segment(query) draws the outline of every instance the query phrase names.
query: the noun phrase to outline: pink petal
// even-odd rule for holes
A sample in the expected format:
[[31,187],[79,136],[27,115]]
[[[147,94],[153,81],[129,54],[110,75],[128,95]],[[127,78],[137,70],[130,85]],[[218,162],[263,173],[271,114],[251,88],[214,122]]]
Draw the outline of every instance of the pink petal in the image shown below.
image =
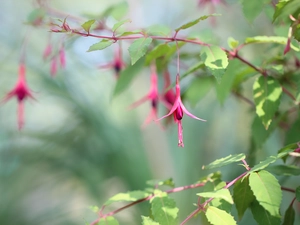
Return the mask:
[[206,120],[199,118],[189,112],[185,107],[181,101],[181,100],[180,98],[180,103],[179,103],[184,113],[188,116],[194,119],[200,120],[201,121],[206,122]]
[[133,103],[129,106],[129,109],[132,109],[140,105],[149,99],[149,95],[147,95],[143,97],[139,100]]
[[175,102],[172,108],[168,114],[156,120],[158,121],[165,118],[169,116],[177,109],[178,105],[178,101],[175,101]]

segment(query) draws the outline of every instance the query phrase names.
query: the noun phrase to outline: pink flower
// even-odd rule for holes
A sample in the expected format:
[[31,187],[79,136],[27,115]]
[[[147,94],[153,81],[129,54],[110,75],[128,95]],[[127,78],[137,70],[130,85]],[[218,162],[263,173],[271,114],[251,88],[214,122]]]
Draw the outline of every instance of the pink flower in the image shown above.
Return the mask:
[[136,107],[140,105],[146,101],[149,100],[151,101],[151,110],[145,121],[142,126],[143,127],[144,127],[152,121],[157,121],[157,107],[159,98],[157,86],[157,75],[155,71],[152,71],[151,76],[151,84],[150,89],[147,95],[146,95],[139,100],[132,104],[129,108],[131,109]]
[[57,60],[56,56],[54,56],[51,61],[50,69],[50,73],[53,78],[56,74],[57,72]]
[[28,88],[25,77],[25,66],[22,62],[19,67],[19,77],[17,82],[14,88],[8,93],[7,94],[1,102],[1,103],[6,102],[14,96],[16,96],[16,97],[18,101],[18,124],[19,130],[21,130],[24,124],[24,105],[23,101],[28,97],[34,99],[35,99],[31,93],[31,90]]
[[64,46],[61,46],[60,51],[59,49],[59,54],[60,66],[63,68],[65,68],[66,64],[65,51]]
[[183,104],[181,100],[180,86],[179,83],[179,75],[177,75],[176,78],[176,97],[172,107],[169,113],[159,119],[158,120],[158,121],[171,115],[172,114],[173,114],[175,123],[177,123],[178,127],[178,146],[180,147],[184,147],[183,138],[182,124],[181,121],[185,112],[189,117],[202,121],[207,121],[195,116],[188,111]]
[[45,60],[51,55],[52,51],[52,45],[50,44],[48,44],[45,49],[43,55],[43,59]]

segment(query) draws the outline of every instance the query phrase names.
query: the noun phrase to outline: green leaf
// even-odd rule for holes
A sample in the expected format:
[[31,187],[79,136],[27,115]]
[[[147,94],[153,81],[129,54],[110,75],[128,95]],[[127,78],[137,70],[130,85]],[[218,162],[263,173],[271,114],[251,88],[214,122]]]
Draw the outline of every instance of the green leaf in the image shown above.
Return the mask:
[[132,66],[128,66],[128,67],[121,71],[119,79],[118,79],[114,89],[113,94],[114,97],[118,95],[124,91],[131,83],[134,78],[142,69],[144,65],[144,58],[143,58],[140,60]]
[[118,34],[118,37],[128,36],[136,34],[141,34],[142,30],[135,30],[133,31],[126,31],[120,34]]
[[280,225],[281,221],[282,220],[278,217],[273,216],[264,208],[256,201],[254,201],[251,205],[251,211],[255,220],[257,221],[258,225]]
[[131,64],[134,65],[139,59],[145,55],[148,49],[150,44],[151,44],[152,40],[150,37],[146,37],[148,38],[140,38],[135,40],[130,46],[128,50],[131,58]]
[[195,25],[200,22],[200,21],[205,20],[210,17],[213,16],[220,16],[220,14],[209,14],[211,15],[206,15],[202,16],[195,20],[189,22],[183,25],[176,29],[174,30],[177,32],[183,29],[186,29],[191,27]]
[[232,204],[228,202],[223,199],[218,198],[214,198],[209,204],[211,206],[213,206],[217,208],[225,211],[230,214],[231,214],[232,206]]
[[286,211],[285,210],[284,220],[282,225],[294,225],[295,217],[295,211],[293,207],[293,204],[290,204]]
[[262,170],[263,171],[255,172],[251,173],[249,177],[249,184],[254,195],[261,206],[268,211],[271,215],[271,216],[280,217],[279,209],[281,203],[282,193],[280,185],[277,179],[270,173],[266,171]]
[[90,47],[87,51],[88,52],[99,50],[105,49],[106,48],[113,44],[115,42],[112,40],[106,39],[102,39],[100,42],[96,43],[91,46]]
[[[289,129],[286,134],[285,139],[285,143],[287,144],[294,143],[299,141],[300,125],[300,115],[298,115],[298,119],[294,122],[293,122],[289,128]],[[300,82],[300,77],[299,80]]]
[[218,159],[214,161],[208,165],[206,166],[202,166],[202,169],[207,169],[218,168],[232,163],[240,161],[244,159],[245,159],[245,154],[241,153],[241,154],[230,155],[226,157],[219,159]]
[[288,15],[292,15],[296,18],[297,18],[300,11],[299,2],[299,0],[280,0],[276,5],[275,14],[274,12],[273,19],[273,23],[276,19],[283,18],[287,20],[287,18],[290,16]]
[[205,214],[209,222],[213,225],[236,225],[236,222],[232,216],[225,211],[212,206],[209,206],[206,211]]
[[142,225],[160,225],[160,224],[154,221],[150,218],[148,217],[142,216]]
[[282,93],[282,89],[278,81],[273,78],[269,77],[260,76],[256,81],[253,86],[254,97],[254,101],[256,105],[256,113],[260,118],[266,129],[268,129],[269,126],[277,110],[280,103],[280,98]]
[[146,65],[148,65],[154,60],[165,55],[170,49],[170,46],[168,44],[164,43],[163,43],[161,44],[160,44],[156,46],[147,54],[146,59]]
[[34,10],[30,12],[27,18],[27,19],[30,24],[34,24],[42,20],[43,20],[43,19],[46,15],[46,11],[44,9],[40,8],[36,9],[34,9]]
[[224,189],[225,188],[212,192],[205,192],[197,193],[197,195],[205,198],[216,198],[223,199],[228,202],[228,203],[233,204],[233,200],[231,195],[228,189]]
[[243,0],[242,2],[243,12],[246,19],[251,23],[255,20],[255,19],[262,11],[265,4],[263,0]]
[[178,209],[176,206],[176,202],[167,195],[168,194],[159,190],[154,190],[155,197],[150,200],[151,206],[151,211],[154,218],[158,223],[165,225],[174,225],[178,224],[177,219]]
[[89,208],[94,212],[96,213],[100,211],[98,210],[100,210],[98,206],[90,206]]
[[248,176],[244,178],[246,179],[241,179],[237,181],[234,185],[233,191],[233,195],[234,203],[235,203],[239,218],[240,219],[242,218],[246,210],[255,199],[255,198],[251,189],[249,185],[249,178]]
[[240,42],[231,37],[229,37],[227,41],[228,45],[231,49],[236,49],[237,46],[238,48],[239,43]]
[[143,191],[130,191],[132,192],[123,193],[119,193],[115,195],[105,202],[104,205],[108,205],[112,203],[117,202],[123,201],[130,202],[136,201],[140,199],[142,199],[150,195],[148,194],[150,193]]
[[93,19],[88,21],[87,21],[81,25],[82,28],[88,33],[89,33],[91,26],[95,23],[95,19]]
[[100,219],[100,221],[96,224],[99,225],[119,225],[119,223],[114,217],[110,216],[108,216],[108,217]]
[[297,201],[300,202],[300,187],[299,185],[296,189],[296,192],[295,193]]
[[[281,44],[285,46],[287,42],[288,39],[286,37],[272,36],[257,36],[253,37],[247,37],[244,43],[246,44],[259,43],[274,43]],[[297,47],[291,44],[291,48],[296,51],[300,51],[300,49]]]
[[285,163],[287,156],[297,148],[298,148],[298,143],[293,143],[291,144],[290,144],[284,147],[278,151],[278,158],[282,158]]
[[223,104],[225,100],[228,96],[230,93],[230,92],[232,89],[233,84],[236,77],[237,73],[239,73],[241,68],[243,68],[240,61],[236,59],[232,59],[234,60],[230,60],[227,68],[220,82],[216,84],[216,87],[217,97],[221,104]]
[[228,59],[226,54],[222,49],[217,46],[213,46],[207,47],[209,46],[204,46],[201,51],[201,58],[204,62],[205,66],[209,69],[218,82],[220,82],[223,75],[228,64]]
[[128,14],[129,5],[128,4],[126,1],[122,1],[109,7],[102,13],[101,18],[108,17],[112,17],[116,20],[120,20],[121,19]]
[[269,166],[266,170],[272,173],[272,174],[286,176],[296,176],[300,175],[300,168],[298,166],[288,165],[276,165],[274,166]]
[[148,184],[146,185],[155,186],[168,186],[174,188],[175,186],[175,184],[172,178],[170,178],[166,180],[150,180],[146,182]]
[[132,22],[131,21],[130,19],[125,19],[121,21],[120,21],[115,24],[114,25],[112,29],[113,33],[114,32],[120,27],[124,24],[128,22]]

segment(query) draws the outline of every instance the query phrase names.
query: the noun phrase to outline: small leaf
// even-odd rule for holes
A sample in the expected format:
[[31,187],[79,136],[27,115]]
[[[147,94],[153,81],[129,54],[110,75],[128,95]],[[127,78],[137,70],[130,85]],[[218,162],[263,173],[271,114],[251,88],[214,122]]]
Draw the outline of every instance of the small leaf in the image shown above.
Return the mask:
[[209,46],[204,46],[201,51],[201,58],[204,62],[205,66],[210,70],[213,75],[217,80],[219,83],[221,80],[221,79],[225,72],[225,70],[228,64],[228,59],[226,54],[222,49],[217,46],[213,46],[207,47]]
[[89,33],[91,26],[95,23],[95,19],[87,21],[81,25],[82,28],[88,33]]
[[146,37],[148,38],[140,38],[135,40],[130,46],[128,50],[131,58],[131,63],[132,65],[136,63],[141,57],[145,55],[148,49],[150,44],[151,44],[152,40],[150,37]]
[[218,168],[232,163],[240,161],[244,159],[245,159],[245,154],[241,153],[241,154],[230,155],[226,157],[219,159],[218,159],[214,161],[208,165],[207,166],[203,166],[202,169],[207,169]]
[[262,12],[264,5],[265,4],[263,0],[243,0],[242,2],[243,12],[246,19],[251,23],[252,23],[257,16]]
[[231,49],[237,49],[235,48],[239,45],[239,41],[238,41],[231,37],[229,37],[227,41],[228,45]]
[[202,16],[197,19],[187,23],[183,25],[176,29],[174,30],[177,32],[183,29],[186,29],[191,27],[195,25],[200,22],[200,21],[205,20],[210,17],[213,16],[220,16],[220,14],[209,14],[211,15],[206,15]]
[[266,170],[272,173],[272,174],[286,176],[296,176],[300,175],[300,168],[298,166],[288,165],[276,165],[274,166],[269,166]]
[[299,185],[296,189],[296,192],[295,193],[297,201],[300,202],[300,187]]
[[228,202],[223,199],[217,198],[213,199],[209,204],[211,206],[213,206],[217,208],[225,211],[230,214],[231,214],[232,206],[232,204]]
[[142,225],[160,225],[160,224],[154,221],[150,218],[148,217],[142,216]]
[[108,216],[108,217],[100,219],[100,221],[96,224],[99,225],[119,225],[119,223],[114,217],[110,216]]
[[118,35],[118,37],[128,36],[136,34],[141,34],[142,30],[136,30],[132,31],[126,31]]
[[95,51],[97,50],[101,50],[106,48],[113,44],[115,42],[112,40],[106,39],[102,39],[100,42],[96,43],[91,46],[90,47],[87,52]]
[[197,195],[205,198],[216,198],[223,199],[228,202],[228,203],[233,204],[233,200],[231,195],[228,189],[224,189],[225,188],[212,192],[205,192],[197,193]]
[[160,57],[165,55],[170,49],[170,46],[168,44],[164,43],[162,44],[160,44],[156,46],[147,54],[146,59],[146,63],[148,66],[151,62],[152,61]]
[[206,211],[205,214],[209,222],[213,225],[236,225],[236,222],[232,216],[225,211],[212,206],[209,206]]
[[115,24],[114,25],[112,29],[113,33],[114,32],[120,27],[124,24],[128,22],[132,22],[131,21],[130,19],[126,19],[121,21],[120,21]]
[[259,225],[280,225],[281,221],[282,220],[278,217],[273,216],[264,208],[256,201],[254,201],[251,205],[251,211],[253,215],[254,218],[258,224]]
[[280,98],[282,93],[282,89],[278,81],[273,78],[269,77],[260,76],[256,81],[253,86],[254,97],[254,101],[256,105],[256,113],[260,118],[266,129],[268,129],[269,126],[278,108],[280,102]]
[[295,211],[293,207],[293,204],[290,204],[286,211],[285,210],[284,220],[282,225],[294,225],[295,217]]
[[255,198],[251,189],[249,185],[249,178],[248,176],[244,178],[246,179],[241,179],[236,182],[233,189],[233,197],[236,208],[238,212],[239,219],[241,219],[243,216],[246,210],[255,199]]
[[[246,44],[255,43],[274,43],[281,44],[285,46],[287,42],[288,39],[286,37],[270,36],[257,36],[253,37],[247,37],[244,43]],[[291,44],[291,48],[296,51],[300,51],[300,49],[297,47]]]
[[287,157],[289,154],[290,153],[294,151],[294,149],[298,148],[298,143],[294,143],[290,144],[284,147],[278,151],[278,156],[276,156],[282,158],[285,163]]
[[142,199],[150,195],[148,194],[150,193],[143,191],[130,191],[132,192],[123,193],[119,193],[112,197],[104,203],[104,205],[108,205],[115,202],[125,201],[130,202],[136,201],[140,199]]
[[159,190],[154,190],[155,197],[150,200],[151,206],[151,211],[154,218],[158,223],[166,225],[176,225],[177,223],[177,215],[179,210],[176,206],[176,202],[167,195],[168,194]]
[[94,212],[96,213],[100,211],[98,210],[100,210],[98,206],[90,206],[89,208]]
[[114,89],[113,94],[114,97],[118,95],[128,88],[134,78],[142,69],[144,65],[144,58],[142,58],[142,59],[132,66],[129,66],[125,68],[125,69],[121,71],[119,79],[118,79]]
[[261,206],[269,212],[271,216],[280,217],[279,209],[280,207],[282,195],[281,187],[280,186],[277,179],[271,174],[269,172],[262,170],[263,171],[255,172],[251,173],[249,177],[249,184],[254,195]]

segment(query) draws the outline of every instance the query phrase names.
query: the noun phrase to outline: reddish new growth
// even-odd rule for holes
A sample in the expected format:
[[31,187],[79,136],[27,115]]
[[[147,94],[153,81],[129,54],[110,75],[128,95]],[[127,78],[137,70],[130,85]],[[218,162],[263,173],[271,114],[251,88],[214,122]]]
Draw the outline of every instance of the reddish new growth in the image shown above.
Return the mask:
[[157,121],[157,109],[159,97],[158,93],[157,84],[157,75],[154,69],[152,69],[151,76],[151,84],[150,89],[147,95],[146,95],[139,100],[134,103],[130,106],[130,109],[134,108],[138,106],[148,100],[152,101],[151,102],[151,110],[142,127],[144,127],[152,121]]
[[18,102],[18,126],[19,130],[21,130],[24,124],[24,103],[23,101],[28,97],[34,99],[35,99],[31,93],[31,90],[28,88],[25,77],[25,66],[22,62],[19,66],[19,77],[17,82],[14,88],[8,93],[7,94],[1,102],[1,103],[6,102],[10,99],[15,96],[17,98]]
[[181,100],[180,86],[179,83],[179,75],[177,75],[176,78],[176,97],[172,107],[169,113],[157,120],[160,120],[169,116],[172,114],[173,114],[175,123],[177,123],[178,127],[178,146],[180,147],[184,147],[183,138],[183,132],[181,120],[182,120],[184,113],[188,115],[190,117],[198,120],[205,121],[207,120],[204,120],[195,116],[188,111],[183,104]]

